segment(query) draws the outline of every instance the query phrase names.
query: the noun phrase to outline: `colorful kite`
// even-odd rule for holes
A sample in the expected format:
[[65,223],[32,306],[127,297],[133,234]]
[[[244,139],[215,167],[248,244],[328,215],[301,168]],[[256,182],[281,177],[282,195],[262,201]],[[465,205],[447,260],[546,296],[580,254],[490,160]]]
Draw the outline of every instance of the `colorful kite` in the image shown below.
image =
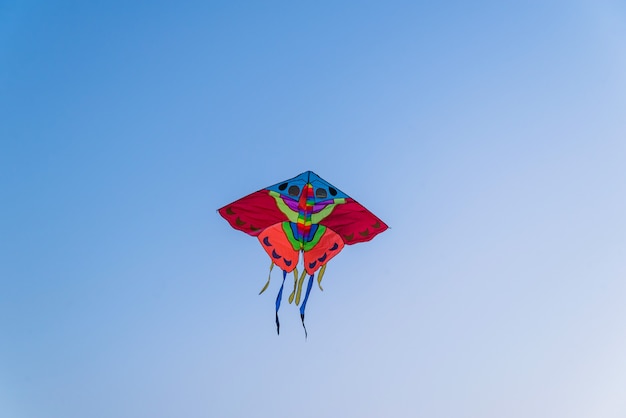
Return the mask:
[[[257,237],[272,261],[270,268],[270,277],[259,294],[263,293],[269,285],[272,268],[276,265],[283,270],[283,279],[276,301],[276,324],[278,334],[280,329],[278,315],[285,279],[288,273],[294,272],[294,288],[289,298],[289,304],[295,299],[296,305],[300,304],[302,287],[306,274],[310,275],[304,298],[300,307],[301,320],[306,334],[304,323],[305,308],[312,286],[315,273],[319,270],[317,281],[322,291],[321,282],[328,262],[342,250],[345,244],[354,244],[371,240],[375,236],[389,228],[385,223],[353,199],[311,171],[307,171],[293,178],[255,192],[219,209],[219,213],[236,229]],[[304,269],[299,277],[297,266],[300,253],[302,253]]]

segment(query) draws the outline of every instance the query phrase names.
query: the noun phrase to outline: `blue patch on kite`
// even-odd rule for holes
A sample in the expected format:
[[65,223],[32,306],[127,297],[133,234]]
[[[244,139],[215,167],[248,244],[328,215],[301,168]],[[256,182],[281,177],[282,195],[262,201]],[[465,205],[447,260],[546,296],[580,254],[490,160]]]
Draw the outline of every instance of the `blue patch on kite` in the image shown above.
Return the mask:
[[265,189],[276,192],[293,200],[298,200],[288,194],[289,187],[294,185],[299,187],[301,191],[306,184],[310,183],[316,191],[319,189],[323,189],[328,193],[324,194],[318,194],[316,193],[314,198],[316,203],[337,198],[349,198],[349,196],[311,171],[307,171],[293,178],[268,187]]

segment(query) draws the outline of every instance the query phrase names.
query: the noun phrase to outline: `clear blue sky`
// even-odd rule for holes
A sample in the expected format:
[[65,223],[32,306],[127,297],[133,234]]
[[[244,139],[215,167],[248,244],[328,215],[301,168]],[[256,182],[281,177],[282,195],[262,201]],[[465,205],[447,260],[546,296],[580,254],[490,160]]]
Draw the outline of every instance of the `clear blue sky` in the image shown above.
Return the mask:
[[[606,0],[501,2],[340,2],[193,2],[7,1],[0,4],[0,416],[10,418],[263,417],[620,418],[626,415],[626,117],[626,8],[622,2]],[[269,260],[256,240],[230,228],[215,211],[227,202],[310,169],[366,205],[393,228],[368,243],[349,247],[328,265],[323,293],[314,287],[307,309],[308,341],[304,339],[297,308],[283,305],[281,335],[275,335],[273,303],[279,284],[277,271],[266,294],[256,295],[266,280]]]

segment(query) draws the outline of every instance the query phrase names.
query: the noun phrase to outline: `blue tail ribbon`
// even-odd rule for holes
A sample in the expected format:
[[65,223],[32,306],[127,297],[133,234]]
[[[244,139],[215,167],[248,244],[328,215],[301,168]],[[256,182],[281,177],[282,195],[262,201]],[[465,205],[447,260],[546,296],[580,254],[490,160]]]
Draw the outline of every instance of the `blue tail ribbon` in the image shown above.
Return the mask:
[[313,273],[309,279],[307,286],[305,297],[301,306],[300,307],[300,311],[302,323],[305,333],[305,339],[308,336],[306,328],[304,322],[305,310],[308,298],[312,288],[314,277]]
[[[282,298],[282,294],[285,280],[287,273],[284,269],[283,271],[283,280],[279,291],[276,300],[276,318],[277,334],[279,334],[280,324],[278,314]],[[307,291],[307,295],[308,297],[308,293]]]

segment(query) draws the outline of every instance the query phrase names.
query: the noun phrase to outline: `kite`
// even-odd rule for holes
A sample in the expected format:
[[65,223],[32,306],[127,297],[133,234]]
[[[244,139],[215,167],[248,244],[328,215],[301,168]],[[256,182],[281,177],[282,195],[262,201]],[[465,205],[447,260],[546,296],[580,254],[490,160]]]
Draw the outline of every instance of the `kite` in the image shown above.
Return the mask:
[[[322,291],[321,282],[328,262],[338,254],[346,244],[350,245],[370,240],[388,228],[385,223],[356,201],[311,171],[307,171],[293,178],[262,189],[225,206],[218,210],[219,214],[227,220],[232,227],[257,238],[271,260],[270,271],[267,282],[259,294],[263,293],[269,285],[273,266],[278,266],[283,272],[283,280],[276,299],[276,327],[279,335],[280,325],[278,315],[287,274],[293,272],[294,288],[289,298],[289,303],[295,302],[300,307],[300,314],[306,337],[307,333],[304,323],[305,310],[316,272],[318,285]],[[309,277],[304,298],[300,305],[303,283],[308,273]],[[297,266],[301,254],[303,270],[299,276]]]

